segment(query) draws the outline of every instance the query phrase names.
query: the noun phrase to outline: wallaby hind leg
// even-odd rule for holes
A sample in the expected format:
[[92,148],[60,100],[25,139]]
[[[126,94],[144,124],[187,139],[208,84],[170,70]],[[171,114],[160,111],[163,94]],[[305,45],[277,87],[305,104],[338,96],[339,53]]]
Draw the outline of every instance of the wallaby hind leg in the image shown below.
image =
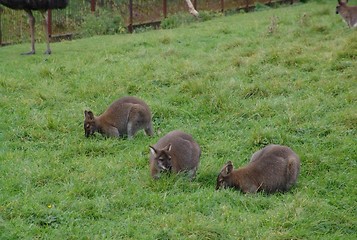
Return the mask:
[[151,124],[150,125],[147,130],[146,124],[147,125],[145,117],[146,113],[144,109],[140,106],[135,106],[130,109],[128,121],[127,126],[127,130],[128,138],[131,139],[133,138],[137,131],[141,130],[139,129],[144,129],[147,134],[149,133],[150,136],[153,135],[153,132]]
[[133,139],[133,138],[135,134],[139,129],[138,122],[140,117],[139,110],[137,106],[133,106],[129,111],[127,126],[127,131],[128,139]]
[[299,164],[296,160],[297,159],[289,159],[288,166],[288,170],[287,174],[288,178],[287,183],[287,190],[293,186],[294,184],[295,186],[299,173],[300,169]]
[[138,117],[136,117],[134,118],[127,123],[127,131],[128,139],[132,139],[139,130],[143,128],[142,123],[140,123]]
[[130,120],[127,124],[127,131],[128,139],[131,139],[129,140],[133,139],[134,136],[137,130],[136,129],[135,124],[136,126],[135,122],[131,121]]

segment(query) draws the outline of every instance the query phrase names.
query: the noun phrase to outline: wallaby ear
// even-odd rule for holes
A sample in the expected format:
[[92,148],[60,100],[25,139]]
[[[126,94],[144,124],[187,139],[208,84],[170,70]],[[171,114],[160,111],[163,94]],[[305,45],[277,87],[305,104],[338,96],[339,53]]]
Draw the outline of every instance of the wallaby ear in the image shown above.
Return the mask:
[[154,147],[150,146],[149,145],[150,150],[153,155],[156,155],[157,153],[157,151]]
[[233,168],[233,163],[230,161],[229,160],[226,164],[226,169],[225,167],[226,173],[227,175],[231,173],[232,172],[234,167]]
[[86,110],[84,111],[85,117],[86,118],[90,120],[94,120],[94,115],[92,111],[88,111]]
[[226,176],[229,175],[233,170],[233,165],[231,161],[228,161],[223,167],[221,170],[220,175],[224,177],[228,177]]
[[173,145],[169,144],[164,148],[165,151],[170,152],[172,148],[172,146]]

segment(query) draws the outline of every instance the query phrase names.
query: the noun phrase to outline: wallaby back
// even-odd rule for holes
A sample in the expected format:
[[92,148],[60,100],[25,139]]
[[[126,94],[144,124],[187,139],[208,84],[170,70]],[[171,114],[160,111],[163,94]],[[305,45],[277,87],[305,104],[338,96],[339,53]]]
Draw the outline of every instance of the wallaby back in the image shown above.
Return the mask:
[[296,153],[294,152],[288,147],[280,145],[269,145],[253,154],[249,163],[244,167],[234,170],[232,162],[230,161],[223,167],[217,178],[217,182],[216,189],[229,187],[233,187],[240,190],[245,193],[254,193],[258,191],[263,191],[269,193],[280,191],[281,192],[288,191],[297,181],[300,170],[300,160]]
[[357,6],[347,6],[348,0],[345,2],[338,0],[338,4],[336,7],[336,14],[340,14],[341,16],[348,25],[350,27],[357,27]]
[[199,163],[201,152],[200,148],[198,144],[192,137],[192,136],[184,132],[177,130],[175,130],[170,132],[163,137],[153,146],[149,146],[150,150],[150,166],[151,174],[153,178],[158,178],[161,171],[165,171],[177,173],[183,171],[187,171],[191,179],[195,177],[196,173]]
[[119,99],[112,103],[109,107],[104,113],[97,117],[90,111],[84,111],[85,117],[84,124],[85,136],[88,137],[96,132],[98,132],[105,136],[112,137],[121,137],[126,135],[131,139],[140,129],[144,129],[147,135],[152,136],[153,132],[151,113],[149,106],[142,100],[138,98],[130,96],[128,96]]

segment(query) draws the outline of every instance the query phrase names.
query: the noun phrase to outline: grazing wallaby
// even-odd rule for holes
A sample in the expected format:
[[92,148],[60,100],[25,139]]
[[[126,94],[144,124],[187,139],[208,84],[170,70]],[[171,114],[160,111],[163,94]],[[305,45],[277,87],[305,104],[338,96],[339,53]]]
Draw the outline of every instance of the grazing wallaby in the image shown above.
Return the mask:
[[340,1],[342,0],[338,0],[338,4],[340,4],[336,6],[336,14],[340,14],[343,19],[345,20],[349,27],[357,27],[357,6],[347,6],[348,0],[345,2]]
[[195,142],[191,135],[178,130],[175,130],[170,132],[163,137],[153,146],[149,146],[150,150],[150,164],[151,174],[153,178],[158,178],[161,171],[164,171],[177,173],[183,171],[187,171],[191,179],[195,178],[196,173],[199,163],[201,152],[199,145]]
[[234,170],[232,162],[228,161],[219,174],[217,180],[216,190],[222,187],[224,188],[231,187],[238,189],[245,193],[255,193],[259,191],[263,191],[267,193],[271,193],[279,191],[282,192],[289,190],[296,182],[300,171],[300,160],[296,153],[293,152],[289,147],[278,145],[269,145],[253,154],[249,163],[244,167]]
[[84,123],[85,136],[88,137],[96,132],[98,132],[105,136],[110,137],[121,137],[125,135],[130,139],[135,135],[138,130],[144,129],[146,134],[152,137],[153,133],[152,121],[150,109],[146,103],[140,99],[132,96],[127,96],[119,99],[112,103],[109,107],[104,113],[97,117],[95,117],[92,111],[84,111],[85,118]]

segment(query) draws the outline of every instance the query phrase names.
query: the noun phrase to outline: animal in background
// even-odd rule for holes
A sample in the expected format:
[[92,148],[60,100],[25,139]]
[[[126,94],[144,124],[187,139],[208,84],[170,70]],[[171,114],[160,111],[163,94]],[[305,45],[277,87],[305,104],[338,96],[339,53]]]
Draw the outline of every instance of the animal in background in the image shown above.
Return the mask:
[[100,132],[103,136],[112,137],[122,137],[127,135],[129,139],[133,138],[136,133],[141,129],[144,129],[147,135],[152,136],[153,134],[153,130],[151,112],[149,106],[142,100],[138,98],[130,96],[126,96],[119,99],[112,103],[109,107],[104,113],[97,117],[95,117],[92,111],[84,111],[85,118],[84,121],[84,126],[85,136],[88,137],[92,135],[96,132]]
[[348,0],[345,2],[338,0],[338,4],[340,4],[336,6],[336,14],[340,14],[341,16],[348,25],[350,27],[357,27],[357,6],[347,6]]
[[220,188],[226,188],[230,187],[241,191],[244,193],[255,193],[259,191],[263,191],[267,193],[282,192],[288,191],[292,186],[296,184],[300,169],[300,160],[297,154],[287,146],[277,145],[269,145],[253,154],[249,163],[245,166],[235,170],[231,161],[227,162],[218,175],[217,180],[216,191]]
[[46,14],[47,10],[52,9],[61,9],[65,8],[68,4],[68,0],[0,0],[0,4],[12,9],[19,10],[24,10],[27,14],[29,19],[31,38],[31,51],[27,53],[24,53],[24,55],[28,55],[35,54],[35,19],[32,12],[34,10],[39,10],[43,16],[44,22],[44,28],[46,36],[47,49],[45,54],[51,54],[50,44],[49,43],[48,20],[45,14]]
[[175,130],[170,132],[163,137],[153,146],[149,146],[150,150],[150,166],[151,174],[153,178],[158,178],[161,172],[172,172],[176,173],[183,172],[187,172],[191,180],[195,178],[197,169],[200,161],[201,150],[198,144],[192,137],[192,136],[184,132],[177,130]]

